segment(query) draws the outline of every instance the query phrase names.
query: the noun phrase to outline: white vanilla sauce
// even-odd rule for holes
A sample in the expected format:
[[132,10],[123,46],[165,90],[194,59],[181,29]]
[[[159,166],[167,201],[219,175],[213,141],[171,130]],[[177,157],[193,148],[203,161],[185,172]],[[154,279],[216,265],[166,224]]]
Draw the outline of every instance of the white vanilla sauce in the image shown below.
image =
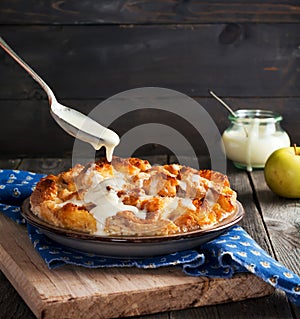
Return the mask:
[[183,206],[191,210],[195,211],[196,209],[195,205],[193,203],[192,199],[188,198],[181,198],[180,201],[182,205]]
[[178,197],[174,197],[176,198],[169,198],[167,199],[164,207],[163,206],[161,217],[165,219],[175,220],[178,216],[179,218],[178,214],[172,214],[172,212],[174,212],[177,210],[179,203],[180,198]]
[[200,183],[201,177],[200,175],[196,174],[192,174],[191,176],[193,177],[191,178],[192,182],[198,185]]
[[[123,184],[124,180],[112,179],[106,179],[95,187],[88,190],[84,196],[84,203],[92,203],[96,206],[90,211],[96,219],[97,223],[97,230],[96,234],[101,234],[105,225],[105,221],[108,217],[116,215],[117,211],[118,212],[127,210],[137,214],[139,210],[135,207],[130,205],[126,205],[122,203],[121,199],[118,197],[117,192]],[[116,190],[113,188],[117,186]]]
[[[107,161],[111,162],[113,154],[115,147],[119,144],[120,140],[119,136],[111,130],[102,126],[102,125],[88,117],[77,111],[69,108],[64,108],[56,107],[55,111],[56,117],[58,116],[60,120],[59,123],[62,127],[72,135],[84,141],[89,143],[97,150],[104,146],[106,149],[106,155]],[[77,128],[79,131],[75,135],[74,128]]]
[[157,194],[157,190],[159,179],[154,177],[154,178],[151,179],[151,181],[149,191],[149,195],[155,195]]
[[180,180],[179,183],[180,188],[184,191],[188,190],[187,189],[187,183],[184,181]]
[[115,147],[119,144],[120,140],[118,135],[114,132],[108,129],[103,127],[104,130],[100,132],[101,131],[93,131],[93,134],[98,137],[99,137],[98,143],[91,143],[93,147],[97,150],[98,150],[102,147],[106,147],[106,158],[108,162],[112,161],[113,154]]

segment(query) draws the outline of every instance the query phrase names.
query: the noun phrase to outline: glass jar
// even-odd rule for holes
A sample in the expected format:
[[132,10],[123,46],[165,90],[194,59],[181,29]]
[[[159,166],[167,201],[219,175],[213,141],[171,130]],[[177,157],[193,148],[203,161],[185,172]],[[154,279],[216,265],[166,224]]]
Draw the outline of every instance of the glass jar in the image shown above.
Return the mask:
[[265,163],[269,156],[277,149],[290,146],[290,140],[288,134],[281,128],[280,123],[283,120],[281,115],[268,110],[250,109],[240,109],[235,112],[236,117],[229,115],[229,119],[231,124],[224,132],[222,136],[226,155],[234,164],[238,168],[250,171],[254,168],[264,168]]

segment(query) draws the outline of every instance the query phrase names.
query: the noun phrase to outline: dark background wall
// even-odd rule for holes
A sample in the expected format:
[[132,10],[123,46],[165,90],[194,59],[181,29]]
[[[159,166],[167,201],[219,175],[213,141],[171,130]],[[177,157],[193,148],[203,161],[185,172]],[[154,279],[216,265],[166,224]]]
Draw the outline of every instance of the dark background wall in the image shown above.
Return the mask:
[[[289,133],[293,142],[300,142],[300,0],[272,1],[171,1],[167,0],[147,1],[42,1],[0,0],[0,34],[40,75],[52,88],[60,102],[88,114],[102,100],[122,91],[138,87],[155,86],[173,89],[195,98],[210,113],[221,132],[228,126],[227,113],[207,92],[211,88],[234,108],[258,108],[271,109],[282,114],[284,118],[282,125]],[[0,141],[1,157],[70,156],[74,140],[60,129],[51,117],[46,95],[36,82],[4,52],[0,49]],[[123,119],[114,129],[120,134],[140,118]],[[147,145],[142,152],[159,153],[163,151],[158,145]],[[145,122],[151,121],[151,115],[145,113]],[[200,155],[205,149],[200,146],[197,151]]]

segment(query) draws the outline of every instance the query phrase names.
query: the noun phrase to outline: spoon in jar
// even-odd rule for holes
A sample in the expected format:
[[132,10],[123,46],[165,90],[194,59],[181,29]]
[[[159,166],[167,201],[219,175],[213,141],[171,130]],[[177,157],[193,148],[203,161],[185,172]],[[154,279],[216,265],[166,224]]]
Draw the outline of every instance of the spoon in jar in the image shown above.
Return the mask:
[[89,143],[98,151],[103,145],[106,149],[106,157],[109,162],[112,160],[112,155],[115,147],[119,144],[120,140],[119,136],[116,133],[109,129],[104,127],[89,117],[69,107],[63,105],[59,103],[50,88],[35,71],[14,52],[4,40],[1,36],[0,39],[0,46],[17,62],[22,66],[43,89],[47,94],[50,105],[50,112],[52,116],[59,125],[62,128],[69,134],[85,142]]
[[[233,111],[231,107],[224,102],[221,98],[216,95],[213,91],[209,90],[209,93],[225,107],[231,114],[234,118],[238,118],[238,115]],[[243,129],[245,133],[246,137],[248,137],[248,132],[245,126],[243,124]]]
[[231,113],[233,117],[237,117],[236,113],[220,98],[216,95],[213,91],[209,90],[209,93],[217,100]]

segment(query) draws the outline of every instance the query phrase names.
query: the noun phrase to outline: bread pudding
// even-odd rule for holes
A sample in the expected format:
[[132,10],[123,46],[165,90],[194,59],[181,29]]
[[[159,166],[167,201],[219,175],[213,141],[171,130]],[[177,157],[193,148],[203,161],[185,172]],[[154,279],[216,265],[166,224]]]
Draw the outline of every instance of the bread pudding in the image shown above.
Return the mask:
[[30,198],[31,209],[33,213],[46,222],[59,227],[96,235],[119,236],[163,236],[188,232],[201,229],[210,228],[236,212],[237,203],[236,198],[236,192],[230,188],[230,184],[226,175],[212,170],[198,170],[177,164],[153,166],[146,160],[135,158],[127,158],[113,157],[112,162],[102,159],[98,161],[84,165],[78,164],[67,171],[56,175],[48,175],[40,180]]

